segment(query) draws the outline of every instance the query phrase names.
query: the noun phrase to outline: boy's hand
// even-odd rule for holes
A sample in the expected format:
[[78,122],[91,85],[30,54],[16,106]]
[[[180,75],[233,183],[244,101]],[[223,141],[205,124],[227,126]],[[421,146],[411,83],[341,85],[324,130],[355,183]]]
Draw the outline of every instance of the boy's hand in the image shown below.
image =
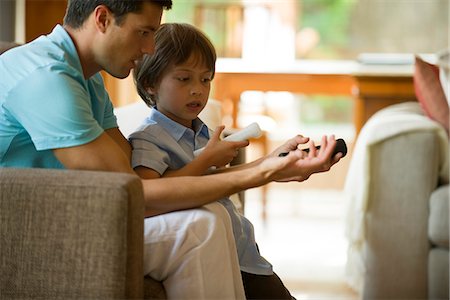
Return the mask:
[[249,140],[237,142],[224,141],[220,139],[221,134],[226,126],[221,125],[217,127],[206,146],[198,158],[207,160],[210,166],[222,167],[226,165],[232,161],[237,155],[240,148],[245,147],[249,145]]
[[305,137],[301,135],[296,135],[296,136],[290,139],[282,145],[269,154],[268,157],[278,157],[280,153],[287,153],[294,150],[304,148],[304,146],[301,146],[309,142],[310,138],[309,137]]

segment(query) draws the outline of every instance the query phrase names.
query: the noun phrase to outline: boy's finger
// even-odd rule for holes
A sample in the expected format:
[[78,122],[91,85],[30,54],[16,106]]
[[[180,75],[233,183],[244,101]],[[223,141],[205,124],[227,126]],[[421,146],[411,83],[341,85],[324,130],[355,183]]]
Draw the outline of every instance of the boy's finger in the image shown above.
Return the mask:
[[217,126],[212,137],[212,139],[219,140],[222,133],[225,127],[224,125],[219,125],[221,126]]

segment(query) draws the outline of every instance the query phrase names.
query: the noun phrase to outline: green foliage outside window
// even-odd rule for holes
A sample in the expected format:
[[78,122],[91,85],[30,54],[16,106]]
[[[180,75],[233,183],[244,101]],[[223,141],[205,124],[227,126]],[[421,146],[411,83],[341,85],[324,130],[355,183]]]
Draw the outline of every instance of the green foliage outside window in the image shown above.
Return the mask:
[[351,20],[351,14],[357,0],[301,0],[300,5],[301,13],[298,17],[298,31],[306,27],[313,28],[319,33],[320,41],[317,47],[308,58],[327,58],[336,59],[341,58],[349,43],[349,32]]

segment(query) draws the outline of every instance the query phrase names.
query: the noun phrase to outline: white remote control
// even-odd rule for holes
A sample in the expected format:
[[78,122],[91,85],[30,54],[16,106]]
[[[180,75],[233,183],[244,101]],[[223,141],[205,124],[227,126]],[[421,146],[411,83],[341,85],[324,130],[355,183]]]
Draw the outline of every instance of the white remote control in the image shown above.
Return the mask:
[[[242,141],[246,140],[250,138],[257,138],[261,136],[262,132],[258,124],[256,123],[251,123],[251,124],[244,128],[228,136],[223,139],[225,141]],[[197,156],[203,151],[204,147],[194,151],[194,156],[196,157]]]

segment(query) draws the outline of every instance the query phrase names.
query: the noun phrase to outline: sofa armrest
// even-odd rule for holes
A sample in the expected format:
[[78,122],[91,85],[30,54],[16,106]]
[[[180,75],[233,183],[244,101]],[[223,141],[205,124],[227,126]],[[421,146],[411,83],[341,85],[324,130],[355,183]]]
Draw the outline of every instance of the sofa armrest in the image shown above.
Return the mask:
[[363,298],[368,299],[395,298],[427,298],[427,270],[429,246],[427,230],[428,226],[429,206],[430,195],[437,186],[439,170],[438,160],[439,154],[437,136],[432,132],[414,132],[408,134],[400,135],[372,146],[370,150],[370,182],[368,191],[368,202],[365,220],[365,229],[366,241],[364,249],[364,261],[366,269]]
[[136,298],[142,298],[143,286],[143,272],[142,267],[144,202],[141,183],[137,176],[108,172],[38,169],[14,169],[2,168],[0,172],[0,251],[2,275],[0,279],[1,285],[0,298]]
[[346,181],[346,191],[349,198],[349,207],[347,222],[347,234],[350,243],[347,267],[350,281],[362,294],[364,299],[401,298],[427,298],[427,266],[429,243],[427,234],[430,196],[438,185],[440,179],[445,181],[448,164],[448,138],[443,128],[422,115],[418,103],[405,103],[386,108],[373,116],[366,124],[358,137]]

